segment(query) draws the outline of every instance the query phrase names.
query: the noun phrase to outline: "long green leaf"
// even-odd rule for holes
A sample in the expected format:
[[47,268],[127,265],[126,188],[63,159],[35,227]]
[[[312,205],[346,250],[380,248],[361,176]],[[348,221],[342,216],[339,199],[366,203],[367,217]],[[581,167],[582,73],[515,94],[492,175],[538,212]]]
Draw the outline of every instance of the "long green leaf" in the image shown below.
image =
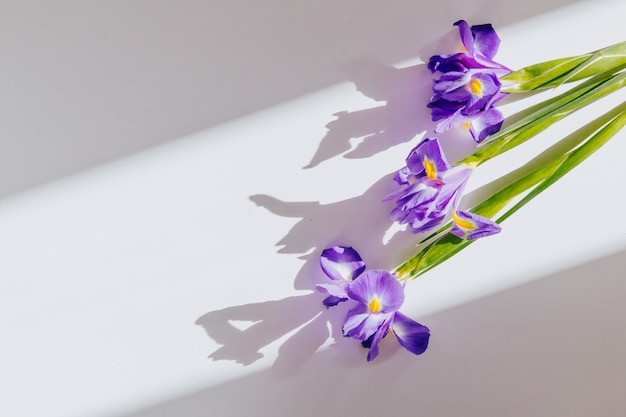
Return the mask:
[[602,74],[556,97],[534,106],[528,114],[487,139],[475,153],[459,161],[458,163],[480,164],[513,148],[526,141],[565,117],[601,98],[626,86],[626,72],[622,71],[615,74]]
[[587,54],[553,60],[525,67],[502,77],[503,86],[502,91],[510,93],[517,93],[556,87],[565,83],[581,80],[626,64],[626,41]]
[[611,138],[625,126],[626,122],[626,103],[623,103],[614,110],[619,110],[618,114],[609,122],[593,135],[590,139],[567,155],[565,159],[561,162],[556,170],[547,178],[497,220],[499,222],[503,221],[514,213],[569,172],[601,147]]
[[[527,172],[484,200],[472,209],[474,213],[491,218],[501,211],[517,197],[530,190],[523,198],[504,213],[497,221],[501,222],[510,216],[588,157],[603,145],[621,129],[626,123],[626,102],[622,104],[603,116],[595,120],[562,141],[566,145],[558,151],[566,151],[552,158],[537,168],[533,162],[545,160],[547,154],[554,153],[553,149],[549,149],[528,163],[522,171]],[[397,268],[396,272],[401,279],[414,279],[453,256],[473,242],[461,239],[451,234],[445,234],[424,248]],[[450,226],[446,225],[440,229],[444,230]]]
[[[403,279],[416,278],[448,259],[469,245],[473,242],[459,238],[451,234],[445,234],[427,246],[396,269],[396,273]],[[559,165],[559,161],[555,161],[542,167],[511,183],[475,207],[471,212],[487,217],[492,217],[518,195],[524,192],[552,174]],[[447,229],[451,225],[446,225],[440,229]]]

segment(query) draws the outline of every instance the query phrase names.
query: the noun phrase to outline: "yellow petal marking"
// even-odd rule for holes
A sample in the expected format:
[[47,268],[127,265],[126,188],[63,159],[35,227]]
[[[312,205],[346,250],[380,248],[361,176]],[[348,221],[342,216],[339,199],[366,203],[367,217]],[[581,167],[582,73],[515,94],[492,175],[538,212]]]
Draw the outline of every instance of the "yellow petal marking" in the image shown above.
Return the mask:
[[437,171],[435,166],[433,162],[426,158],[424,158],[424,162],[423,163],[424,167],[427,177],[431,180],[435,180],[437,176]]
[[482,96],[483,85],[479,79],[475,79],[470,82],[470,89],[472,93],[478,95],[478,96]]
[[369,308],[372,313],[378,313],[381,309],[381,304],[377,297],[375,295],[368,305]]
[[475,226],[471,221],[459,218],[457,215],[456,210],[452,212],[452,217],[454,222],[461,228],[465,230],[472,230],[476,228],[476,224]]

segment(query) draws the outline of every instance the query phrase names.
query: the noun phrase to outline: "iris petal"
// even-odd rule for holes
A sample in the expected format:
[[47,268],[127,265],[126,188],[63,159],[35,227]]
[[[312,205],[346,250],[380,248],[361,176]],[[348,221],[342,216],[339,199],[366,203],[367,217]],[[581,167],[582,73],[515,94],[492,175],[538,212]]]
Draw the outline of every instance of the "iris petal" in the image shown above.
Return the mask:
[[341,302],[347,301],[349,299],[347,298],[343,298],[330,295],[323,300],[323,304],[328,308],[335,306]]
[[470,125],[470,132],[475,141],[479,143],[491,135],[499,131],[503,123],[504,119],[503,114],[497,109],[492,107],[487,110],[480,113],[474,117],[469,119]]
[[325,300],[324,298],[323,304],[328,308],[336,305],[343,301],[347,301],[349,298],[347,294],[348,281],[338,281],[340,280],[327,284],[317,284],[316,288],[319,292],[329,294],[329,295]]
[[[432,86],[433,94],[432,101],[435,101],[445,96],[447,98],[454,92],[465,87],[471,80],[471,75],[467,69],[463,72],[450,72],[442,74],[438,79],[434,81]],[[452,101],[459,101],[463,99],[462,97],[458,99],[449,99]]]
[[[450,101],[442,98],[431,102],[426,106],[431,109],[431,117],[432,121],[437,121],[444,120],[444,122],[458,113],[464,108],[464,102]],[[436,134],[442,133],[435,130]]]
[[478,53],[490,60],[494,58],[499,48],[500,40],[491,24],[483,24],[481,25],[475,25],[471,27],[474,43],[474,54]]
[[429,186],[423,182],[421,182],[404,196],[398,199],[397,204],[399,208],[404,211],[413,209],[423,205],[429,205],[433,203],[438,193],[438,187]]
[[399,342],[404,348],[417,355],[421,354],[427,349],[430,335],[428,328],[416,322],[410,318],[399,312],[397,312],[393,320],[392,329]]
[[456,22],[455,21],[454,26],[458,26],[459,30],[459,34],[462,42],[465,48],[470,55],[474,55],[474,37],[471,29],[468,23],[464,20],[460,20]]
[[[499,233],[502,229],[498,224],[491,220],[482,216],[469,212],[459,210],[455,213],[453,226],[450,232],[456,236],[462,238],[469,240],[472,240]],[[471,224],[471,228],[467,226]]]
[[367,340],[370,337],[378,330],[385,321],[390,319],[393,315],[393,313],[383,314],[373,314],[369,313],[367,306],[360,304],[348,312],[345,319],[343,327],[343,332],[344,336],[351,337],[363,341]]
[[439,225],[439,224],[445,220],[446,215],[442,215],[436,216],[432,217],[425,217],[421,219],[414,219],[411,221],[407,222],[409,226],[411,231],[416,234],[428,231],[433,229]]
[[428,160],[435,172],[447,170],[450,167],[443,153],[443,151],[437,138],[425,138],[420,144],[413,148],[406,159],[407,166],[412,173],[416,175],[421,174],[425,172],[425,160]]
[[358,301],[366,307],[375,296],[380,303],[380,314],[396,312],[404,301],[404,293],[403,286],[399,283],[394,275],[387,271],[383,270],[369,270],[359,277],[360,278],[352,283],[348,289],[348,296],[352,299]]
[[[396,199],[396,205],[391,212],[391,218],[401,224],[407,224],[413,233],[421,233],[434,228],[444,220],[458,203],[462,191],[472,171],[468,166],[462,165],[450,167],[445,157],[437,139],[427,139],[411,151],[407,161],[409,172],[417,172],[420,176],[415,183],[404,187],[400,190],[387,196],[384,200]],[[425,175],[422,160],[427,160],[435,174]],[[406,167],[402,171],[406,176]]]
[[384,322],[374,334],[369,343],[369,351],[367,357],[367,361],[371,361],[375,359],[378,355],[379,351],[379,344],[382,339],[386,336],[389,330],[390,325],[393,320],[393,315]]
[[466,105],[462,111],[463,114],[470,115],[485,111],[491,104],[493,96],[500,92],[500,88],[501,84],[497,78],[491,74],[477,74],[472,78],[472,82],[476,82],[480,84],[480,94],[470,94],[467,100]]
[[348,298],[347,289],[347,285],[342,285],[338,283],[330,283],[326,284],[316,284],[316,288],[319,292],[329,294],[329,295],[341,298]]
[[320,264],[323,271],[330,279],[337,280],[345,280],[350,281],[355,279],[365,270],[366,266],[359,254],[352,247],[336,246],[324,250],[320,258]]

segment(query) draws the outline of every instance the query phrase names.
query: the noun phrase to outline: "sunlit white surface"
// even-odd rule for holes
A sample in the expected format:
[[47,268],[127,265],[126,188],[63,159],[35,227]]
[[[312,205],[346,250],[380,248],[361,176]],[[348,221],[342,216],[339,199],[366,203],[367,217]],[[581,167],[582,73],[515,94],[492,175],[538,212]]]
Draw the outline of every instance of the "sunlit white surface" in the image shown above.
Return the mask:
[[[366,365],[365,352],[353,341],[337,337],[338,327],[345,307],[324,311],[312,286],[324,278],[316,265],[319,251],[329,244],[353,244],[372,268],[392,268],[411,252],[415,237],[389,233],[388,206],[378,202],[393,188],[388,175],[399,167],[418,136],[433,127],[421,106],[428,96],[429,80],[421,59],[454,43],[456,32],[448,25],[458,18],[439,11],[443,28],[392,67],[371,50],[350,68],[348,81],[312,91],[297,98],[63,179],[0,200],[1,303],[0,414],[14,416],[95,416],[266,415],[372,414],[449,416],[608,415],[625,409],[624,317],[626,228],[618,191],[626,176],[620,157],[626,153],[624,132],[555,186],[503,224],[503,234],[479,242],[408,287],[404,312],[430,327],[433,335],[427,354],[415,358],[385,339],[379,360]],[[494,22],[503,42],[497,58],[512,67],[595,49],[623,40],[622,17],[626,12],[623,1],[573,3],[514,21],[497,8],[490,17],[490,3],[481,4],[481,13],[465,16],[471,23]],[[520,164],[545,146],[625,99],[623,92],[580,113],[573,122],[548,130],[529,145],[482,167],[471,180],[470,192]],[[458,139],[449,134],[448,147]]]

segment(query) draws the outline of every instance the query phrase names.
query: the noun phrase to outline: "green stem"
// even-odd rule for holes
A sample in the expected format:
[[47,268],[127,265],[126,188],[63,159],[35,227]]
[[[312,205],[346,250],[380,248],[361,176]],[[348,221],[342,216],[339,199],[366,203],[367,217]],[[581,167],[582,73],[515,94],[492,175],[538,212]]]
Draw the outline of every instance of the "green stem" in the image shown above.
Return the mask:
[[[521,175],[474,207],[472,212],[486,217],[493,218],[515,199],[525,193],[528,193],[497,219],[498,223],[502,222],[582,162],[602,146],[626,124],[626,101],[609,112],[588,124],[581,129],[561,141],[562,148],[556,157],[551,155],[554,151],[554,147],[545,151],[525,165],[521,170]],[[473,242],[461,239],[451,234],[445,234],[426,246],[415,255],[397,267],[395,271],[400,279],[404,280],[416,278],[448,259],[465,248]],[[445,231],[450,225],[445,225],[438,231]],[[548,162],[543,162],[548,154]],[[541,162],[538,167],[537,161]]]
[[553,60],[525,67],[502,77],[503,86],[501,91],[511,93],[517,93],[557,87],[565,83],[581,80],[626,64],[626,41],[587,54]]
[[518,120],[487,139],[476,152],[461,160],[457,163],[475,164],[479,165],[523,143],[560,120],[603,97],[620,89],[626,84],[626,72],[620,68],[620,72],[608,74],[601,74],[574,88],[554,98],[545,101],[529,109],[529,113]]

